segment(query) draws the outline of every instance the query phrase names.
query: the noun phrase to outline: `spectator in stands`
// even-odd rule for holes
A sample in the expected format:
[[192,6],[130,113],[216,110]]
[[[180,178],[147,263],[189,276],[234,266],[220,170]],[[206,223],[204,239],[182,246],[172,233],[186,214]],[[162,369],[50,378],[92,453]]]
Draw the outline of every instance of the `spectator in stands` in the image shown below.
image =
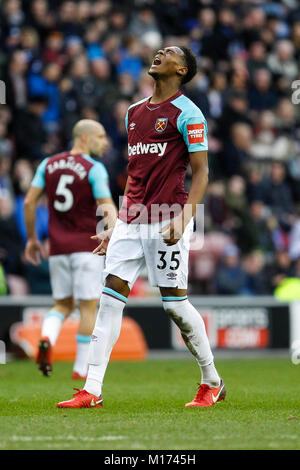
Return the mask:
[[210,85],[208,93],[209,112],[207,116],[217,120],[222,114],[224,109],[225,99],[225,92],[227,84],[227,80],[225,74],[221,72],[216,72],[211,79]]
[[103,22],[94,22],[90,24],[89,28],[86,30],[84,40],[86,44],[86,49],[87,55],[89,60],[92,60],[96,58],[101,58],[105,57],[104,51],[102,46],[101,48],[102,41],[101,40],[101,36],[107,29],[107,25]]
[[[251,156],[256,159],[263,160],[277,160],[282,162],[290,160],[296,152],[296,142],[292,135],[292,126],[285,134],[279,130],[279,118],[276,124],[276,115],[269,110],[265,110],[258,115],[257,123],[254,127],[254,137],[250,152]],[[281,107],[284,107],[284,99]]]
[[289,214],[293,214],[294,207],[291,190],[288,185],[286,181],[286,170],[284,165],[276,162],[271,164],[270,175],[266,181],[264,201],[267,206],[269,206],[276,216],[281,219],[285,218]]
[[12,140],[8,137],[8,127],[6,122],[0,120],[0,156],[6,156],[7,158],[11,158],[13,154],[14,149]]
[[124,42],[128,36],[128,27],[129,13],[127,13],[126,5],[118,4],[113,7],[110,13],[109,18],[109,31],[111,35],[117,38],[120,42]]
[[70,61],[76,57],[81,54],[85,54],[85,50],[82,39],[78,36],[69,36],[65,39],[64,46],[64,50],[66,57],[67,61]]
[[212,34],[204,38],[202,42],[202,48],[201,53],[207,57],[215,63],[225,61],[229,59],[229,55],[230,53],[229,48],[232,42],[234,42],[237,38],[236,22],[236,18],[234,10],[229,8],[224,7],[219,10],[217,15],[217,19],[215,27]]
[[246,273],[246,280],[244,290],[243,289],[244,294],[249,295],[257,296],[258,295],[269,295],[270,293],[267,279],[266,274],[266,260],[264,255],[260,250],[255,250],[244,257],[242,264],[244,269]]
[[251,6],[249,11],[244,12],[240,15],[242,23],[241,32],[241,38],[244,45],[246,49],[250,49],[249,48],[253,42],[257,42],[261,37],[262,32],[266,26],[266,15],[263,9],[255,6]]
[[59,8],[57,26],[59,31],[63,32],[63,34],[67,37],[71,36],[75,36],[82,37],[84,33],[84,27],[78,20],[77,10],[78,8],[76,2],[71,0],[67,0],[62,2]]
[[277,132],[284,135],[293,136],[300,122],[297,122],[296,113],[295,107],[291,101],[288,97],[284,97],[279,100],[278,105],[275,111],[275,125]]
[[24,12],[22,8],[22,4],[20,0],[7,0],[2,4],[3,12],[2,10],[3,15],[1,23],[2,23],[3,30],[4,36],[8,35],[11,28],[21,28],[24,23],[25,17]]
[[78,2],[77,11],[77,18],[78,22],[82,24],[85,29],[85,26],[88,22],[91,16],[91,4],[89,0],[81,0]]
[[225,223],[227,219],[228,215],[228,210],[226,202],[225,193],[226,190],[224,182],[225,181],[217,180],[209,184],[207,190],[206,202],[206,206],[208,214],[207,215],[209,219],[208,223],[209,223],[210,230],[221,230]]
[[59,105],[61,120],[64,124],[60,129],[59,136],[60,136],[62,148],[69,148],[72,137],[72,130],[75,124],[80,118],[82,109],[80,107],[79,98],[74,86],[74,83],[71,78],[65,76],[59,83]]
[[93,106],[98,112],[102,116],[111,110],[111,108],[118,99],[120,95],[119,91],[115,85],[112,80],[112,76],[111,65],[109,61],[105,58],[96,58],[91,61],[91,72],[94,78],[97,95],[96,96],[96,100],[93,104]]
[[41,116],[44,124],[44,128],[49,130],[56,129],[60,120],[59,99],[59,88],[58,83],[60,79],[62,70],[60,65],[53,62],[45,65],[41,74],[32,74],[29,78],[28,86],[30,95],[33,97],[37,95],[45,97],[46,101],[48,102],[48,106],[44,113]]
[[28,27],[24,26],[21,31],[20,42],[20,46],[25,53],[26,55],[26,61],[29,65],[39,58],[39,44],[40,40],[38,35],[35,29],[31,27],[27,26]]
[[249,73],[247,69],[246,60],[242,57],[237,56],[230,60],[230,69],[228,79],[228,85],[227,89],[225,93],[225,101],[229,101],[232,97],[242,95],[247,96],[248,87],[249,81]]
[[246,186],[244,178],[238,175],[233,175],[228,181],[226,192],[225,201],[226,199],[226,205],[229,211],[236,214],[241,213],[247,210]]
[[270,54],[267,60],[269,70],[275,75],[281,77],[286,78],[290,82],[297,77],[298,71],[298,66],[296,61],[294,57],[294,48],[293,44],[290,40],[286,39],[282,39],[275,44],[274,52]]
[[273,238],[272,223],[272,216],[270,211],[264,204],[261,200],[252,201],[250,206],[251,224],[253,228],[253,231],[256,236],[256,248],[261,250],[268,255],[272,254],[275,249]]
[[241,123],[237,122],[232,126],[230,138],[227,142],[225,142],[221,157],[222,159],[222,168],[226,177],[230,177],[234,175],[240,174],[240,175],[244,174],[246,166],[249,160],[250,152],[252,141],[252,130],[250,126],[245,123]]
[[55,25],[55,16],[52,10],[50,9],[48,0],[33,0],[32,2],[28,2],[29,8],[27,14],[26,23],[32,26],[37,32],[39,36],[41,43],[44,44],[45,39],[52,31]]
[[292,25],[291,32],[291,39],[293,43],[295,53],[294,54],[297,60],[299,60],[300,56],[300,17],[297,22],[296,20]]
[[249,102],[249,106],[251,110],[260,111],[268,109],[274,109],[278,101],[278,97],[276,92],[272,86],[272,77],[270,71],[266,68],[264,69],[257,69],[254,74],[252,85],[250,86],[248,96]]
[[27,76],[28,64],[26,58],[26,53],[20,50],[16,50],[12,55],[10,59],[4,79],[6,86],[6,101],[8,105],[11,109],[13,113],[20,109],[24,109],[27,103],[28,90],[27,85]]
[[75,58],[73,60],[70,65],[70,78],[72,86],[74,90],[75,95],[75,99],[78,103],[81,110],[84,106],[91,107],[96,99],[97,93],[95,81],[90,72],[90,68],[88,60],[86,56],[82,54]]
[[293,277],[295,274],[295,270],[290,257],[288,251],[284,250],[279,250],[276,254],[275,258],[270,264],[267,269],[266,274],[266,278],[268,279],[269,287],[269,292],[273,293],[275,288],[285,279],[289,277]]
[[63,50],[64,41],[64,37],[62,33],[58,31],[52,31],[47,37],[45,41],[45,45],[42,56],[42,59],[45,63],[52,62],[59,64],[60,66],[64,66],[67,60],[67,58]]
[[224,106],[223,111],[220,117],[216,120],[216,124],[217,128],[215,133],[216,137],[220,139],[224,142],[228,137],[230,133],[232,126],[237,123],[245,123],[252,127],[252,121],[249,116],[248,107],[248,103],[246,95],[243,93],[235,92],[228,95],[227,91],[227,97],[224,93]]
[[211,43],[210,40],[214,33],[216,22],[216,14],[213,9],[206,7],[199,9],[197,16],[197,20],[194,20],[191,24],[191,29],[190,34],[193,39],[194,47],[198,53],[201,57],[205,57],[208,61],[212,56],[210,53],[210,47]]
[[[133,76],[128,73],[123,73],[119,75],[118,80],[118,91],[120,98],[127,99],[131,102],[136,93],[137,93],[138,89],[135,82],[132,77]],[[115,96],[117,92],[115,90]]]
[[162,40],[162,36],[158,26],[157,20],[150,6],[145,4],[132,13],[132,17],[130,21],[128,29],[131,34],[136,37],[140,38],[140,40],[144,42],[145,38],[149,37],[149,33],[155,33],[157,36],[157,47],[158,49]]
[[234,245],[229,245],[225,248],[221,262],[216,271],[215,276],[215,288],[216,294],[223,295],[242,295],[245,293],[246,281],[246,273],[242,267],[238,248]]
[[44,144],[46,144],[46,135],[42,119],[42,116],[47,108],[48,104],[48,99],[44,96],[39,96],[38,95],[29,98],[28,108],[19,112],[15,117],[14,122],[14,129],[16,141],[16,146],[18,157],[22,156],[33,161],[40,160],[46,156],[44,150]]
[[263,199],[265,194],[264,175],[262,170],[260,166],[251,164],[247,169],[246,184],[246,193],[248,201],[250,204],[254,201],[260,200],[261,202]]
[[0,155],[0,189],[3,198],[6,193],[12,197],[13,197],[13,190],[10,172],[11,166],[11,160],[5,155]]
[[141,44],[136,38],[129,36],[126,40],[126,46],[125,50],[121,55],[120,60],[117,66],[117,71],[118,75],[125,73],[131,74],[133,81],[138,81],[141,75],[142,71],[141,48]]
[[252,81],[256,71],[259,69],[266,69],[267,67],[267,63],[266,48],[265,44],[261,41],[255,41],[250,45],[249,50],[249,55],[247,61],[247,68],[249,72],[250,78]]
[[6,274],[22,274],[22,270],[21,257],[23,249],[22,241],[18,231],[17,225],[15,221],[13,212],[14,206],[13,196],[7,191],[0,189],[0,240],[1,260]]
[[233,237],[242,253],[247,253],[257,247],[256,236],[249,212],[248,202],[246,196],[246,184],[244,178],[238,175],[235,175],[230,178],[227,185],[226,198],[226,204],[228,217],[222,227],[227,230]]
[[185,24],[182,19],[184,12],[182,2],[176,1],[162,0],[159,4],[159,10],[160,11],[156,10],[160,30],[163,36],[180,36],[185,34],[186,32]]

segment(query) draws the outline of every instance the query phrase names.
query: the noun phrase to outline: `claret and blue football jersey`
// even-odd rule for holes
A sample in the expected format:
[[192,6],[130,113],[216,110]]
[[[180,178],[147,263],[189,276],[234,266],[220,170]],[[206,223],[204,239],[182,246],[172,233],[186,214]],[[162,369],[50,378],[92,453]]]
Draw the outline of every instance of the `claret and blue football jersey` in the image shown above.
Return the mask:
[[[198,107],[179,90],[175,95],[163,102],[156,104],[150,104],[150,96],[130,106],[127,113],[125,122],[128,134],[128,175],[130,179],[130,185],[119,215],[120,219],[128,223],[137,221],[146,223],[159,221],[169,216],[169,210],[165,208],[175,205],[182,208],[187,199],[187,194],[184,188],[184,181],[187,167],[189,163],[189,152],[207,151],[207,126],[205,118]],[[142,204],[144,208],[144,219],[142,212],[134,209]]]
[[95,247],[95,242],[89,238],[96,233],[97,218],[96,213],[96,199],[110,197],[109,178],[105,166],[101,163],[84,154],[72,154],[68,152],[64,152],[45,159],[39,165],[31,185],[45,189],[48,198],[49,216],[49,227],[50,255],[67,254],[86,251],[92,251]]

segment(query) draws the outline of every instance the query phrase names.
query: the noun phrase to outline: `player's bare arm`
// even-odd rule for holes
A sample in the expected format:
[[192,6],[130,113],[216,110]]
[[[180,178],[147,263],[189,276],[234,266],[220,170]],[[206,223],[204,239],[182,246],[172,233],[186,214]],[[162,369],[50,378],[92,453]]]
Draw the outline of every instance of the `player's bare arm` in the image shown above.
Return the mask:
[[181,214],[173,219],[170,223],[162,227],[161,232],[163,235],[164,241],[167,246],[171,246],[175,244],[180,240],[185,228],[195,213],[197,208],[197,205],[201,203],[207,187],[208,181],[208,168],[207,151],[202,151],[196,152],[189,153],[191,169],[192,169],[192,181],[191,186],[186,203]]
[[[92,236],[91,239],[96,240],[101,240],[100,244],[93,251],[93,253],[102,256],[106,254],[107,247],[114,227],[117,219],[117,209],[111,197],[101,198],[96,199],[97,206],[100,210],[101,214],[103,218],[103,223],[106,229],[96,235]],[[96,213],[99,213],[98,209]]]
[[25,223],[27,235],[27,241],[25,249],[25,256],[26,260],[36,266],[41,263],[41,253],[43,256],[43,250],[42,245],[38,239],[36,233],[35,227],[36,209],[37,203],[41,196],[43,192],[43,188],[34,187],[32,186],[28,191],[24,203],[24,213]]
[[[96,235],[90,238],[96,240],[101,240],[101,242],[95,249],[92,253],[102,256],[106,254],[108,244],[112,234],[113,230],[117,217],[117,210],[111,198],[106,198],[105,200],[103,199],[96,200],[97,205],[110,204],[112,205],[110,214],[111,214],[109,221],[107,230],[103,231]],[[130,176],[128,176],[125,187],[124,192],[125,197],[129,189],[130,181]]]

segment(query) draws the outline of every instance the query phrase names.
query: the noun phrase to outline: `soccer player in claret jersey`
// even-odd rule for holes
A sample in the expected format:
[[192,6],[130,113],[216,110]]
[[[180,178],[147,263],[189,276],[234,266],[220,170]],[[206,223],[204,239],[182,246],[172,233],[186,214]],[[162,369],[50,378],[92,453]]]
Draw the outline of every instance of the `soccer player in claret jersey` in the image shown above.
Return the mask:
[[79,304],[80,318],[77,340],[77,350],[72,375],[72,379],[86,379],[88,363],[88,348],[95,321],[95,314],[102,287],[102,273],[105,259],[91,253],[98,246],[95,240],[97,221],[97,205],[106,209],[101,212],[104,216],[109,212],[108,224],[114,225],[117,212],[111,196],[107,171],[102,163],[95,160],[90,155],[101,156],[108,143],[105,130],[100,123],[90,120],[80,120],[73,129],[73,146],[71,150],[45,159],[40,163],[25,199],[24,212],[28,240],[26,245],[25,254],[28,261],[35,265],[39,264],[43,248],[35,233],[35,215],[37,202],[44,191],[47,195],[49,210],[49,233],[50,251],[49,262],[51,286],[55,305],[46,315],[43,323],[37,359],[38,367],[45,376],[51,376],[53,350],[64,320],[73,312],[77,299]]
[[[159,287],[164,309],[178,326],[186,345],[200,366],[201,382],[195,397],[186,407],[209,407],[225,398],[225,386],[216,369],[202,317],[187,299],[189,241],[193,226],[193,216],[205,193],[208,181],[207,140],[207,127],[205,119],[199,108],[179,90],[182,85],[192,79],[197,70],[196,59],[190,50],[184,47],[173,46],[159,50],[155,56],[149,71],[154,80],[154,88],[152,96],[130,106],[126,118],[126,125],[128,133],[128,178],[123,203],[114,230],[101,235],[97,253],[106,253],[105,283],[100,300],[99,312],[96,320],[89,351],[89,366],[87,379],[84,388],[68,401],[57,403],[58,408],[102,407],[102,386],[111,351],[119,335],[123,310],[132,286],[146,264],[150,283]],[[189,194],[184,191],[184,177],[189,162],[192,170],[192,180]],[[145,228],[150,229],[151,237],[144,236]]]

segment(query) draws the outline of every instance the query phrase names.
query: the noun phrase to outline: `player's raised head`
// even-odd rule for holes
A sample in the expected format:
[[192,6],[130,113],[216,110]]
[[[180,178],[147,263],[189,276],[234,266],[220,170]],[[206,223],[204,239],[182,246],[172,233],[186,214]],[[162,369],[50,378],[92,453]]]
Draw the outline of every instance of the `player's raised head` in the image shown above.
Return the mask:
[[155,80],[177,76],[180,84],[188,83],[195,75],[197,71],[197,61],[195,56],[189,48],[181,46],[171,46],[158,50],[149,69],[149,73]]
[[78,149],[82,149],[82,153],[93,154],[97,156],[101,156],[107,146],[107,138],[105,130],[101,123],[90,119],[82,119],[76,123],[73,129],[73,133],[74,147]]

